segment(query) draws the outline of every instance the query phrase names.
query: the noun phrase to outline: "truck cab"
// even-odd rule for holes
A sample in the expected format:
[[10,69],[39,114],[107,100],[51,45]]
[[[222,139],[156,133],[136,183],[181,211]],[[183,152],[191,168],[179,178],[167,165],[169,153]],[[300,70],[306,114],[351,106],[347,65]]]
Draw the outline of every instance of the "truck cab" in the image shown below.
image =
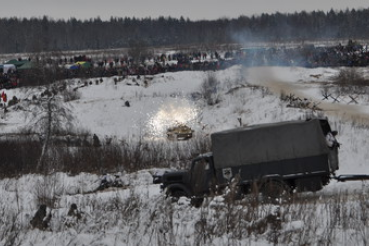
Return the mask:
[[215,183],[215,172],[213,160],[211,151],[210,153],[201,154],[196,158],[192,160],[191,167],[188,171],[178,171],[166,172],[161,176],[160,181],[162,183],[161,188],[165,191],[167,196],[178,198],[182,196],[192,197],[197,196],[202,196],[211,192]]

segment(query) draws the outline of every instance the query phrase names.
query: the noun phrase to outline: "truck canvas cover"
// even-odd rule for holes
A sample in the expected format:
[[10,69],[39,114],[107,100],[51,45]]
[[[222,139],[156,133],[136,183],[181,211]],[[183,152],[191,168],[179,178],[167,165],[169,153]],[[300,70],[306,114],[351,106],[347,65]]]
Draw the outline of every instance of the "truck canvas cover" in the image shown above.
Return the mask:
[[294,121],[269,124],[263,124],[233,129],[211,134],[213,156],[215,168],[222,168],[261,163],[290,159],[309,157],[314,156],[325,155],[329,152],[323,132],[318,119],[306,121]]

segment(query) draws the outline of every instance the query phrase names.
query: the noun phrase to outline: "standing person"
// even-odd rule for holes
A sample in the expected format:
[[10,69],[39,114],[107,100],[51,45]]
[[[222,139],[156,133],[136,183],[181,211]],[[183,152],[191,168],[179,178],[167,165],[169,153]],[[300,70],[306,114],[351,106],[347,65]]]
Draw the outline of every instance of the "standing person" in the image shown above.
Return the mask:
[[3,117],[5,118],[5,114],[7,111],[6,106],[7,98],[7,94],[3,91],[1,95],[1,98],[4,103],[4,108],[3,106],[4,109],[3,114],[4,116]]
[[326,138],[327,144],[329,148],[339,147],[340,145],[336,139],[335,136],[337,135],[337,131],[331,131],[333,132],[328,132],[326,136]]
[[7,95],[5,92],[4,94],[4,90],[1,95],[1,97],[4,103],[8,102],[7,101]]
[[334,172],[339,169],[338,147],[339,149],[340,145],[337,140],[335,136],[337,135],[337,131],[329,131],[326,135],[326,140],[329,150],[328,156],[329,164],[331,171]]

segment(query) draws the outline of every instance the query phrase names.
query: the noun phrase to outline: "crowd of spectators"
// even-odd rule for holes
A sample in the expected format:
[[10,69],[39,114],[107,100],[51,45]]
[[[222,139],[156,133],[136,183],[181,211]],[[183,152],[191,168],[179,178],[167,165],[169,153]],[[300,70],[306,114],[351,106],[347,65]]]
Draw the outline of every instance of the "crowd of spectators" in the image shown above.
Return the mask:
[[[247,66],[291,66],[314,67],[362,66],[369,66],[369,52],[366,46],[357,43],[350,40],[346,45],[339,44],[335,46],[324,46],[304,45],[297,47],[269,47],[247,48],[219,52],[215,51],[199,52],[179,52],[167,54],[141,56],[134,58],[127,55],[117,55],[112,58],[107,58],[89,57],[85,55],[81,55],[72,57],[54,59],[48,58],[46,62],[47,66],[54,65],[64,69],[62,78],[89,77],[125,76],[134,75],[152,75],[167,72],[173,72],[187,70],[198,70],[203,71],[224,69],[233,65],[240,64]],[[71,64],[81,63],[82,62],[87,62],[89,66],[84,66],[80,65],[71,69]],[[40,62],[37,58],[35,62]]]
[[291,66],[314,67],[329,67],[352,66],[369,66],[369,51],[367,47],[354,42],[350,40],[347,45],[343,46],[341,43],[336,46],[319,46],[309,45],[291,48],[282,47],[276,48],[259,48],[241,49],[239,56],[243,64],[249,66]]
[[83,56],[74,57],[69,59],[59,59],[58,64],[62,66],[68,64],[86,61],[92,65],[88,68],[83,68],[81,65],[80,69],[66,71],[68,77],[77,77],[81,72],[86,73],[91,77],[121,76],[136,75],[153,75],[166,72],[172,72],[188,70],[214,70],[223,69],[236,63],[231,60],[222,59],[217,52],[211,52],[208,54],[204,52],[200,53],[191,53],[177,52],[179,53],[167,54],[169,55],[163,54],[155,56],[140,57],[139,61],[135,61],[134,59],[127,56],[122,56],[121,58],[99,59],[94,59]]
[[18,86],[19,81],[18,74],[18,73],[14,71],[6,73],[0,71],[0,89],[10,89]]
[[[323,46],[305,45],[297,47],[271,47],[245,48],[223,52],[220,55],[217,51],[203,52],[181,52],[153,57],[145,57],[141,58],[142,62],[137,63],[127,56],[113,59],[95,62],[90,59],[82,58],[91,62],[95,64],[93,68],[100,68],[101,75],[142,75],[189,70],[216,70],[223,69],[236,64],[241,64],[245,66],[286,66],[319,67],[361,66],[369,66],[369,52],[368,47],[349,40],[346,45],[339,44],[335,46]],[[74,58],[74,62],[81,58]]]

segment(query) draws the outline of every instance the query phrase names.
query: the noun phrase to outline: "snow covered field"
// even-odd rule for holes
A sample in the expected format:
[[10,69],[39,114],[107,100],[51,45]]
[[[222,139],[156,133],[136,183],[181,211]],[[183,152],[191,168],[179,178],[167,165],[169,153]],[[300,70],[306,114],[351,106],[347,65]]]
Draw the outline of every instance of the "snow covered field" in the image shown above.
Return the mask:
[[[82,173],[76,176],[69,176],[64,173],[53,173],[47,176],[29,174],[17,178],[0,180],[0,192],[2,199],[0,206],[0,245],[278,245],[368,245],[369,222],[368,183],[359,181],[343,183],[333,181],[320,192],[300,194],[296,202],[278,206],[269,204],[257,205],[247,199],[232,204],[223,196],[206,200],[200,208],[191,207],[189,199],[181,198],[177,204],[169,203],[160,191],[159,185],[153,185],[151,173],[158,171],[154,168],[123,175],[124,187],[92,192],[99,185],[100,177],[94,174]],[[331,79],[339,73],[340,68],[262,67],[248,68],[234,66],[225,70],[213,72],[189,71],[160,74],[153,76],[129,77],[116,83],[115,78],[106,78],[100,84],[92,80],[91,85],[79,88],[80,98],[64,104],[74,116],[70,123],[98,135],[100,139],[109,138],[154,141],[166,141],[165,130],[175,122],[184,123],[194,129],[194,138],[206,138],[213,132],[239,126],[299,119],[313,116],[327,116],[333,129],[339,130],[338,140],[341,144],[340,155],[340,168],[337,174],[369,174],[367,143],[369,135],[369,94],[344,93]],[[23,110],[17,110],[13,106],[0,120],[0,130],[3,134],[18,132],[22,127],[35,125],[35,118],[30,118],[26,99],[32,100],[33,95],[42,92],[43,88],[19,88],[6,91],[9,99],[15,96],[20,99]],[[30,221],[39,207],[41,198],[49,198],[54,205],[46,210],[52,214],[48,230],[31,229]],[[213,75],[220,83],[214,94],[219,103],[210,106],[202,99],[202,82]],[[81,218],[66,215],[72,203],[77,205]],[[67,83],[72,89],[82,84],[78,80],[72,80]],[[191,143],[192,139],[185,142],[167,142],[184,146]],[[368,68],[351,68],[366,74]]]

